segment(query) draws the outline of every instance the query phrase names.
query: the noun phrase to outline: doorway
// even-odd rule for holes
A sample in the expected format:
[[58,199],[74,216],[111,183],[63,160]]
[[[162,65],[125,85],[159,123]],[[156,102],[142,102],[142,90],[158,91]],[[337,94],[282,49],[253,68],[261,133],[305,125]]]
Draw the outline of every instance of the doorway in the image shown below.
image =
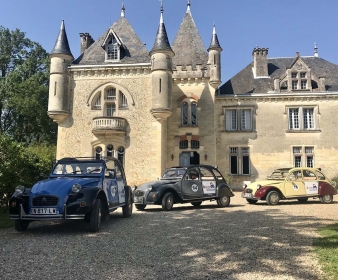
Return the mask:
[[195,151],[193,152],[184,152],[180,154],[179,161],[179,165],[182,166],[186,166],[194,164],[200,164],[200,155]]

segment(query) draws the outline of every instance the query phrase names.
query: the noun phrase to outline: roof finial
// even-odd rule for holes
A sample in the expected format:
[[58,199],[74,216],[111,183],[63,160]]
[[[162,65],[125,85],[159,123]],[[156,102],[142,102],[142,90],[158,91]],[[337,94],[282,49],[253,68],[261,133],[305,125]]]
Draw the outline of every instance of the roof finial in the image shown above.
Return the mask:
[[317,45],[318,44],[314,43],[314,56],[317,57],[318,57],[318,50]]
[[159,0],[161,3],[161,7],[160,11],[161,13],[160,20],[160,24],[163,24],[164,23],[163,14],[164,10],[163,5],[163,0]]
[[217,34],[216,33],[216,26],[214,22],[213,27],[213,35]]
[[122,4],[121,13],[121,17],[125,17],[125,13],[124,0],[122,0]]
[[191,3],[190,5],[190,0],[188,0],[187,9],[187,13],[190,12],[190,7]]

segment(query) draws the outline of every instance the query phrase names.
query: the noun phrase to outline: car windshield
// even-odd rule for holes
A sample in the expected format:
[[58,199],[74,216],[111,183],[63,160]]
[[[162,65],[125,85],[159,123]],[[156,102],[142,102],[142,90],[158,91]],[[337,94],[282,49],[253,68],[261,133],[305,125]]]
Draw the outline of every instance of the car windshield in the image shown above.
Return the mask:
[[289,170],[277,169],[279,170],[274,170],[270,176],[268,176],[268,180],[280,180],[278,179],[284,180],[287,176],[289,172],[287,171]]
[[91,174],[101,174],[104,168],[103,163],[101,162],[68,162],[66,163],[58,163],[55,167],[52,173],[54,175],[72,175]]
[[167,169],[164,174],[162,178],[162,179],[179,178],[183,178],[181,177],[185,174],[186,170],[183,168],[177,168],[173,169],[173,168],[171,169]]

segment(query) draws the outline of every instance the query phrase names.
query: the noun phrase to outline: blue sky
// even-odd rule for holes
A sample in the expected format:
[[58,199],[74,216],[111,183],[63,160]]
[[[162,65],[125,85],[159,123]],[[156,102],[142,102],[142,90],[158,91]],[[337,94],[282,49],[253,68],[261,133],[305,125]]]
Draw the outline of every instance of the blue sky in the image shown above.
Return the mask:
[[[285,0],[281,1],[263,0],[191,0],[191,10],[194,20],[207,49],[211,40],[213,23],[215,23],[219,40],[223,49],[222,56],[222,81],[225,82],[246,66],[252,61],[252,51],[255,46],[269,48],[269,57],[294,57],[298,50],[302,56],[313,56],[314,41],[318,44],[319,56],[338,65],[338,0]],[[26,33],[27,37],[34,41],[39,42],[49,53],[52,49],[59,31],[61,20],[65,20],[66,29],[71,50],[75,58],[80,54],[80,41],[79,32],[89,32],[95,40],[113,23],[120,17],[122,0],[102,0],[98,1],[78,0],[0,0],[1,5],[0,14],[0,25],[11,30],[17,28]],[[146,43],[149,51],[153,45],[159,22],[159,14],[160,4],[159,0],[125,0],[126,17],[142,41]],[[164,6],[164,18],[170,42],[172,42],[183,18],[187,5],[187,0],[163,0]]]

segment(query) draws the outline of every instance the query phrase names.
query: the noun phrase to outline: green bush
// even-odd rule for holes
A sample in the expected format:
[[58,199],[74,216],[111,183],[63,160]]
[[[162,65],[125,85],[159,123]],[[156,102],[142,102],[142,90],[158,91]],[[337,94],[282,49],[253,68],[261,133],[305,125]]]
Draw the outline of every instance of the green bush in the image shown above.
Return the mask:
[[336,189],[338,189],[338,175],[334,176],[331,180],[331,181],[335,186]]

